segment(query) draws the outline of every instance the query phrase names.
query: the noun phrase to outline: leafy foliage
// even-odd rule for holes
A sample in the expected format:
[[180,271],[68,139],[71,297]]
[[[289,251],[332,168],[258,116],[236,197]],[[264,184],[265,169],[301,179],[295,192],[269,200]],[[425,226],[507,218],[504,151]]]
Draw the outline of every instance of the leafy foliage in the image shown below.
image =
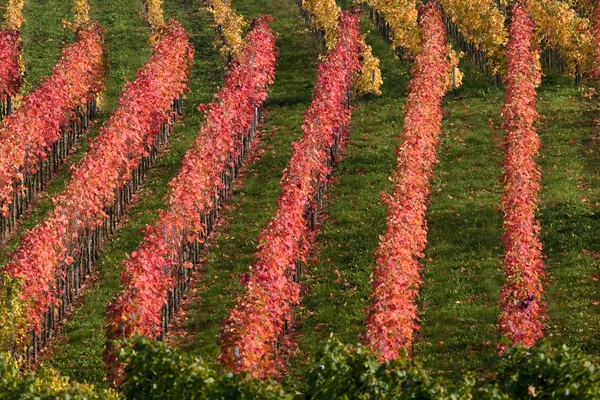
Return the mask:
[[564,345],[559,348],[555,349],[541,339],[535,346],[530,349],[519,347],[507,349],[494,369],[495,380],[480,391],[493,398],[529,399],[533,397],[544,399],[561,399],[565,398],[584,399],[597,398],[600,394],[600,370],[598,366],[584,359],[579,351],[575,351]]
[[0,31],[0,59],[3,60],[0,64],[0,93],[11,96],[15,96],[19,92],[22,82],[23,68],[21,59],[22,45],[19,30],[12,30],[4,29]]
[[432,399],[529,399],[533,397],[542,399],[595,398],[600,394],[600,371],[597,366],[582,358],[581,353],[565,347],[554,349],[542,341],[530,349],[522,348],[510,348],[494,365],[493,374],[477,383],[468,372],[454,383],[430,375],[419,363],[396,360],[380,363],[375,355],[365,347],[344,345],[334,338],[328,340],[318,358],[305,377],[306,390],[293,396],[283,391],[280,385],[272,381],[258,381],[247,375],[215,372],[206,362],[182,353],[159,342],[152,342],[144,338],[136,338],[123,348],[122,356],[127,365],[121,390],[127,399],[155,398],[174,399],[180,398],[231,399],[244,399],[248,398],[271,399]]
[[60,139],[63,126],[68,122],[73,111],[96,97],[104,85],[103,29],[97,25],[91,24],[78,31],[76,41],[65,47],[50,76],[23,98],[22,105],[12,115],[8,116],[0,128],[0,200],[1,210],[6,216],[15,193],[20,193],[26,190],[23,184],[24,173],[36,174],[40,165],[40,159],[46,159],[54,143]]
[[[313,18],[312,21],[316,29],[323,31],[326,47],[330,50],[334,48],[339,36],[338,25],[341,9],[334,0],[302,0],[302,8],[309,12]],[[379,66],[380,60],[373,56],[371,46],[367,45],[363,38],[361,38],[362,47],[361,60],[361,69],[357,78],[354,83],[354,86],[360,94],[371,93],[378,95],[382,94],[380,88],[383,83]]]
[[[360,0],[381,14],[385,21],[390,26],[391,32],[391,43],[394,48],[400,48],[405,52],[405,56],[412,61],[421,51],[422,35],[418,20],[417,4],[415,0]],[[462,53],[457,53],[453,48],[451,44],[447,42],[446,49],[447,67],[445,81],[445,89],[450,90],[461,85],[463,74],[458,68],[458,64]]]
[[153,342],[146,338],[137,337],[132,344],[126,344],[122,346],[121,359],[126,365],[124,372],[124,382],[121,389],[125,397],[129,399],[148,399],[152,398],[173,399],[292,399],[291,395],[285,393],[281,387],[275,382],[254,380],[243,375],[237,375],[215,371],[209,364],[201,359],[192,357],[177,350],[171,348],[160,342]]
[[[186,245],[194,241],[201,241],[206,231],[206,226],[203,217],[212,209],[215,195],[224,186],[220,178],[222,174],[231,172],[231,157],[238,149],[243,135],[248,132],[252,123],[256,106],[262,104],[267,97],[267,88],[274,80],[276,56],[275,37],[269,28],[270,17],[263,16],[254,21],[252,30],[247,34],[240,56],[232,61],[225,75],[223,86],[215,96],[215,100],[202,108],[207,110],[207,117],[192,148],[186,153],[180,172],[170,183],[169,208],[166,212],[161,212],[158,221],[147,227],[143,242],[125,263],[122,278],[123,292],[112,302],[107,314],[108,339],[112,340],[122,335],[129,337],[136,333],[154,338],[162,332],[161,309],[167,298],[167,292],[176,285],[179,271],[186,266],[180,257]],[[113,354],[109,354],[109,363],[114,363]]]
[[380,87],[384,83],[381,75],[381,71],[379,67],[380,60],[373,56],[371,46],[367,45],[364,36],[362,40],[363,44],[363,49],[361,53],[361,68],[360,72],[356,78],[354,86],[358,91],[360,93],[372,93],[377,95],[381,95]]
[[337,43],[318,67],[318,78],[312,103],[307,111],[303,126],[304,135],[300,141],[293,144],[293,154],[280,183],[281,189],[277,209],[274,216],[259,237],[259,244],[250,275],[241,277],[246,293],[236,299],[235,303],[223,325],[221,333],[222,345],[220,360],[228,369],[238,373],[244,371],[255,377],[271,376],[284,370],[275,356],[273,345],[279,338],[287,321],[291,321],[291,308],[299,302],[299,284],[292,280],[296,261],[303,260],[308,254],[311,232],[305,218],[306,211],[315,205],[317,192],[321,183],[326,182],[332,166],[328,162],[328,155],[338,136],[350,121],[351,111],[345,107],[347,96],[355,74],[360,69],[359,56],[361,48],[358,16],[350,11],[340,14]]
[[143,0],[146,8],[146,18],[150,27],[154,30],[159,29],[164,23],[164,19],[162,7],[163,0]]
[[112,390],[97,390],[93,385],[83,384],[72,382],[67,378],[60,376],[57,372],[50,369],[42,368],[35,373],[29,373],[21,374],[17,365],[14,359],[8,355],[0,355],[0,398],[8,400],[43,400],[62,399],[85,400],[90,399],[115,400],[120,398],[116,391]]
[[444,10],[454,23],[456,23],[467,40],[475,45],[475,47],[484,51],[488,59],[491,63],[491,74],[503,70],[505,50],[507,39],[507,32],[505,28],[505,17],[491,0],[441,0],[441,4]]
[[529,0],[528,5],[529,11],[535,24],[535,28],[540,40],[545,40],[548,45],[559,51],[566,61],[571,73],[579,72],[584,73],[590,73],[594,67],[593,60],[594,46],[589,18],[579,16],[575,10],[566,2],[551,0]]
[[19,30],[24,20],[22,15],[22,11],[24,0],[9,0],[0,31],[0,60],[3,60],[0,64],[0,95],[14,96],[18,94],[21,86],[24,72],[24,66],[22,60],[22,44]]
[[235,10],[230,6],[230,2],[219,0],[208,0],[208,10],[213,14],[215,26],[221,35],[222,43],[220,50],[223,56],[238,56],[241,54],[243,45],[242,30],[246,23],[243,17],[237,15]]
[[24,4],[24,0],[9,0],[3,20],[3,29],[8,30],[13,30],[18,31],[25,20],[22,15],[22,9]]
[[72,6],[72,11],[74,15],[74,21],[77,26],[81,26],[87,24],[89,21],[89,5],[88,0],[74,0]]
[[436,159],[436,149],[441,131],[442,114],[441,101],[444,94],[447,65],[445,32],[439,7],[431,3],[422,9],[420,23],[423,50],[416,56],[405,109],[404,127],[400,139],[402,143],[396,152],[398,166],[392,177],[393,191],[392,196],[384,198],[388,208],[387,229],[376,251],[377,262],[372,283],[373,289],[372,294],[373,300],[368,311],[366,344],[385,360],[398,358],[402,349],[410,349],[414,332],[418,327],[415,301],[421,281],[419,260],[425,247],[427,235],[425,216],[430,188],[429,182]]
[[536,109],[536,83],[540,78],[538,69],[532,68],[538,56],[538,49],[534,34],[534,24],[530,17],[525,3],[518,2],[513,5],[507,52],[507,75],[505,79],[505,102],[502,113],[504,118],[503,127],[505,132],[504,143],[506,153],[503,163],[505,171],[503,178],[504,192],[500,205],[503,212],[503,232],[504,255],[503,268],[506,275],[506,281],[500,293],[500,306],[499,329],[502,335],[506,335],[513,344],[532,346],[542,335],[545,307],[542,297],[544,290],[542,281],[544,277],[542,255],[542,245],[538,237],[540,226],[535,217],[540,186],[540,170],[535,161],[540,144],[540,140],[534,127],[534,123],[538,116]]
[[[171,108],[172,101],[185,92],[193,58],[193,49],[183,28],[176,20],[169,20],[157,32],[157,39],[152,57],[140,71],[135,82],[126,84],[117,109],[103,127],[85,157],[73,171],[71,180],[64,192],[55,198],[56,209],[46,219],[23,237],[9,264],[4,269],[11,282],[4,282],[2,290],[7,290],[7,284],[18,285],[13,291],[20,294],[16,301],[22,303],[21,312],[18,316],[15,310],[1,310],[14,316],[20,329],[39,334],[44,313],[60,303],[60,289],[56,287],[57,276],[64,273],[63,265],[74,263],[73,257],[80,246],[78,239],[84,232],[89,232],[102,225],[107,216],[104,209],[114,203],[116,190],[125,185],[133,169],[137,167],[148,147],[155,139],[161,124],[168,120],[173,112]],[[17,347],[23,346],[26,338],[20,335],[21,331],[14,332]]]
[[592,19],[592,31],[594,42],[594,62],[595,68],[593,72],[593,76],[597,81],[600,77],[600,6],[596,6],[593,10]]
[[414,58],[419,53],[421,40],[418,22],[418,8],[416,0],[364,0],[364,2],[374,9],[378,11],[389,25],[391,30],[391,37],[393,48],[401,48],[405,50],[410,58]]

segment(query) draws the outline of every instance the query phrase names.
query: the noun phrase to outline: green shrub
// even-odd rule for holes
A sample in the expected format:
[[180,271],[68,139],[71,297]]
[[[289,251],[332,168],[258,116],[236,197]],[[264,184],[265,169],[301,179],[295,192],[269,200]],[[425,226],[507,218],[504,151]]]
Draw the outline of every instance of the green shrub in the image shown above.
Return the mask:
[[326,345],[316,366],[311,369],[307,377],[308,389],[305,397],[313,399],[386,399],[446,399],[469,398],[473,385],[473,380],[467,377],[461,386],[444,385],[441,379],[435,379],[429,376],[422,368],[420,364],[416,363],[409,365],[406,361],[399,360],[381,364],[369,350],[362,346],[352,347],[344,345],[335,339],[331,338]]
[[200,359],[189,356],[169,347],[162,342],[154,342],[148,339],[137,337],[133,342],[122,347],[121,360],[127,364],[124,370],[125,380],[121,387],[122,392],[127,399],[257,399],[283,399],[292,398],[284,392],[280,385],[274,382],[264,382],[250,379],[230,373],[219,372]]
[[74,382],[70,382],[68,378],[59,376],[57,372],[49,369],[41,368],[35,373],[27,373],[20,375],[17,365],[13,358],[9,355],[0,355],[0,399],[5,400],[46,400],[55,399],[76,400],[99,399],[108,400],[121,398],[115,391],[96,390],[93,385],[82,384]]
[[362,346],[347,346],[332,338],[326,344],[318,361],[305,377],[306,389],[303,393],[290,394],[285,392],[279,383],[272,381],[261,382],[245,376],[223,372],[200,359],[185,354],[160,342],[154,342],[145,338],[138,337],[121,345],[121,361],[125,363],[121,392],[99,390],[90,385],[72,382],[51,370],[42,368],[35,373],[20,374],[16,362],[9,356],[0,356],[0,399],[44,399],[118,399],[120,395],[127,399],[315,399],[438,399],[445,400],[480,399],[484,400],[503,399],[600,399],[600,370],[596,365],[584,359],[582,353],[564,346],[555,350],[544,342],[540,342],[530,349],[518,348],[508,349],[493,366],[493,376],[476,383],[470,374],[465,375],[460,383],[451,383],[439,377],[431,377],[418,362],[399,360],[381,364],[369,350]]
[[600,399],[600,371],[598,366],[584,359],[581,352],[573,350],[564,345],[559,349],[552,349],[549,344],[540,340],[535,346],[530,349],[518,348],[508,349],[500,359],[494,370],[496,377],[495,381],[489,383],[487,387],[482,388],[481,392],[492,398],[521,399],[563,399],[567,398],[576,399]]

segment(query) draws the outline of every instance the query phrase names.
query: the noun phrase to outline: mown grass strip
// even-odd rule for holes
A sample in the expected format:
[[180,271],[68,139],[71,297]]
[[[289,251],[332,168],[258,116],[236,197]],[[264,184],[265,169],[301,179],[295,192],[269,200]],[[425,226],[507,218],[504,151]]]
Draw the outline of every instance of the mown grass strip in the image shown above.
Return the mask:
[[469,63],[465,62],[461,67],[465,69],[464,86],[448,95],[443,103],[444,113],[443,130],[439,154],[440,163],[436,168],[427,220],[429,227],[428,243],[425,253],[423,274],[424,282],[420,296],[421,331],[415,346],[415,356],[424,360],[427,367],[438,373],[455,372],[466,366],[474,368],[482,367],[487,359],[495,354],[498,294],[503,281],[501,267],[501,215],[498,208],[501,192],[500,184],[502,151],[498,148],[502,134],[500,127],[500,111],[503,100],[503,90],[494,86]]
[[541,88],[538,106],[543,117],[538,125],[543,146],[541,150],[542,183],[540,219],[548,281],[546,296],[548,316],[546,335],[553,345],[559,346],[564,343],[579,348],[593,360],[599,360],[600,346],[599,328],[600,324],[600,175],[600,157],[597,144],[597,133],[593,121],[597,114],[595,100],[587,100],[573,85],[559,82]]
[[[422,310],[422,332],[416,353],[433,372],[455,377],[467,369],[487,373],[496,355],[496,345],[500,339],[497,329],[499,291],[504,278],[500,269],[502,257],[501,236],[501,215],[497,208],[501,190],[498,180],[502,173],[500,165],[502,150],[498,147],[502,133],[500,129],[500,110],[504,95],[498,88],[472,85],[473,80],[466,76],[467,86],[446,100],[445,129],[448,135],[444,140],[436,185],[430,208],[430,236],[425,258],[425,283],[421,294]],[[538,110],[542,117],[538,123],[542,146],[539,162],[542,169],[542,188],[539,214],[548,278],[548,323],[546,334],[554,344],[580,347],[595,360],[599,343],[594,321],[598,321],[597,261],[595,257],[598,229],[595,225],[597,191],[593,189],[599,164],[594,158],[591,123],[593,113],[589,104],[565,78],[548,76],[539,91]]]

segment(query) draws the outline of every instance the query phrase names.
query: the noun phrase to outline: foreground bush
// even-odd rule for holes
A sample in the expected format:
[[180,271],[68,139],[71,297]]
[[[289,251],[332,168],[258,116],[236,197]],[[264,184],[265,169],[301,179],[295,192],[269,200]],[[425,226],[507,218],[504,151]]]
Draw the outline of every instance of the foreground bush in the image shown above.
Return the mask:
[[7,400],[31,400],[70,399],[68,400],[99,399],[108,400],[121,398],[116,391],[97,390],[93,385],[89,385],[70,382],[68,378],[62,377],[52,370],[41,369],[36,374],[30,373],[19,375],[19,370],[15,361],[9,356],[0,355],[0,399]]
[[418,362],[397,360],[380,364],[373,352],[362,346],[350,347],[332,338],[327,343],[318,362],[307,374],[304,394],[286,394],[281,386],[273,381],[263,382],[228,373],[217,372],[202,360],[183,354],[160,343],[138,338],[129,346],[125,346],[122,355],[128,366],[125,370],[125,382],[122,387],[123,395],[127,398],[150,398],[173,399],[181,398],[238,399],[256,398],[265,399],[284,398],[313,399],[527,399],[534,397],[541,399],[551,399],[566,398],[579,399],[600,397],[600,373],[597,366],[583,359],[582,354],[565,346],[559,349],[553,349],[543,341],[531,349],[519,348],[507,349],[504,355],[495,362],[491,375],[497,376],[478,382],[468,373],[457,383],[451,383],[439,377],[432,377]]
[[362,346],[350,347],[332,338],[328,341],[318,361],[306,375],[304,393],[288,394],[278,382],[255,380],[246,375],[225,373],[202,360],[183,353],[162,343],[139,337],[122,346],[122,361],[127,363],[120,395],[112,391],[101,391],[90,385],[73,383],[50,370],[41,370],[36,374],[19,375],[17,365],[9,358],[0,357],[0,399],[159,399],[449,399],[547,399],[589,399],[600,398],[600,371],[597,365],[585,360],[580,352],[564,347],[554,349],[542,341],[530,349],[510,348],[494,362],[488,378],[478,381],[469,373],[455,383],[430,375],[418,362],[397,360],[380,364],[373,352]]

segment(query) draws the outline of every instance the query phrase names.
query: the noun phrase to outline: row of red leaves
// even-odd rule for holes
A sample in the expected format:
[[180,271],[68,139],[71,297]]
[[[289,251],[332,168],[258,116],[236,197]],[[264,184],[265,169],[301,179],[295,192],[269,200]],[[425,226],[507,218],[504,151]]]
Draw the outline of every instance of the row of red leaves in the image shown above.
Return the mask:
[[19,92],[22,81],[22,77],[20,65],[20,60],[22,48],[20,33],[18,30],[4,29],[0,31],[0,60],[3,60],[0,63],[0,95],[14,96]]
[[61,138],[61,129],[70,119],[78,106],[83,106],[94,98],[102,89],[104,85],[103,29],[94,23],[78,30],[76,41],[64,48],[58,62],[52,69],[52,74],[46,78],[22,100],[22,104],[16,111],[5,119],[0,129],[0,199],[1,211],[7,216],[15,192],[20,193],[24,190],[23,183],[23,173],[36,173],[40,165],[40,159],[46,159],[52,145]]
[[503,117],[504,143],[506,152],[503,164],[505,171],[503,176],[504,192],[501,202],[501,207],[503,214],[503,235],[504,253],[503,268],[506,275],[506,281],[500,293],[500,313],[498,326],[501,334],[508,337],[512,344],[531,346],[542,336],[543,322],[545,318],[545,305],[542,300],[544,271],[541,241],[539,239],[539,223],[535,217],[540,186],[540,169],[536,162],[540,141],[533,124],[538,117],[536,109],[536,83],[540,78],[539,71],[533,67],[538,56],[538,47],[534,32],[534,26],[527,8],[526,1],[513,4],[507,51],[507,74],[505,78],[505,102],[502,112]]
[[107,314],[107,339],[111,341],[123,335],[128,337],[136,333],[155,338],[162,331],[161,310],[166,300],[168,291],[175,286],[177,274],[182,266],[180,256],[186,244],[203,238],[206,228],[201,218],[212,208],[215,195],[222,187],[220,175],[231,171],[231,159],[238,153],[243,136],[250,130],[256,108],[266,100],[268,85],[274,81],[277,52],[274,36],[269,25],[273,21],[270,17],[264,16],[256,19],[247,35],[240,55],[231,62],[225,74],[223,86],[215,96],[214,101],[200,108],[207,111],[207,117],[192,147],[186,154],[178,175],[170,182],[169,209],[159,213],[159,220],[146,227],[143,241],[125,262],[121,279],[123,290],[110,304]]
[[64,192],[55,198],[55,209],[47,219],[25,234],[10,262],[4,269],[8,276],[21,282],[21,294],[18,300],[24,305],[23,329],[29,332],[40,333],[42,315],[52,307],[60,304],[60,295],[54,286],[58,274],[62,273],[61,265],[73,263],[73,256],[78,250],[78,237],[101,226],[106,217],[105,208],[114,204],[116,191],[125,185],[159,131],[161,124],[171,119],[173,99],[178,98],[187,90],[187,83],[193,60],[193,48],[189,41],[189,37],[178,21],[170,20],[158,30],[151,58],[139,71],[136,81],[126,84],[119,100],[119,106],[104,125],[84,158],[72,172],[72,178]]
[[399,138],[402,142],[396,152],[397,167],[392,176],[393,190],[391,195],[382,194],[388,209],[386,220],[387,229],[376,251],[376,266],[372,280],[372,302],[368,308],[366,343],[383,361],[400,357],[403,350],[410,350],[414,331],[419,328],[415,300],[422,282],[420,260],[427,241],[427,230],[425,217],[430,189],[430,181],[436,161],[436,151],[441,131],[442,113],[441,101],[445,91],[446,72],[449,67],[446,55],[446,40],[441,10],[436,2],[430,2],[420,8],[421,51],[416,57],[408,92],[403,130]]
[[338,23],[338,41],[318,68],[318,78],[312,104],[306,113],[303,128],[304,134],[301,140],[293,144],[293,154],[280,182],[281,190],[275,214],[258,239],[259,244],[250,275],[240,277],[246,293],[242,296],[237,297],[228,317],[223,322],[221,334],[222,345],[220,359],[226,368],[237,373],[245,371],[258,378],[281,374],[285,367],[276,360],[273,344],[281,337],[285,322],[291,320],[292,307],[299,302],[299,285],[292,280],[295,262],[307,258],[311,231],[305,220],[305,212],[315,206],[317,188],[326,180],[331,168],[327,162],[328,153],[341,129],[347,126],[351,119],[351,110],[345,109],[344,104],[356,72],[360,70],[359,56],[362,49],[358,16],[352,12],[345,12],[340,15]]

